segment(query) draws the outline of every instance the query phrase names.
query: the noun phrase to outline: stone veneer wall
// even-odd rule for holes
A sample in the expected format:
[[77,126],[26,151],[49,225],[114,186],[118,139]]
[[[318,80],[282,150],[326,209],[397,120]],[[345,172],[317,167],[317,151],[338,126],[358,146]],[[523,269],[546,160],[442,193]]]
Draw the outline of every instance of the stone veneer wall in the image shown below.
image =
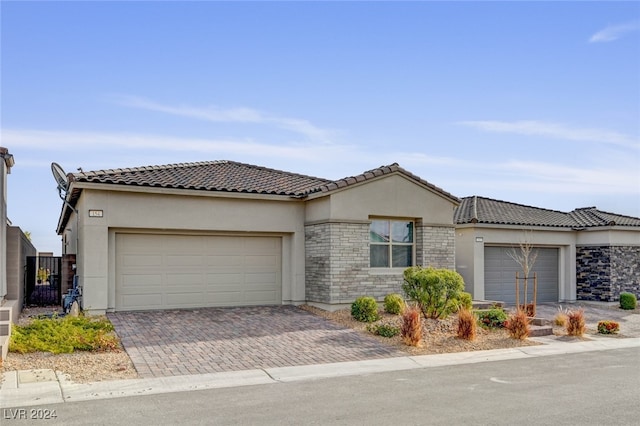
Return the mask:
[[[377,271],[369,269],[369,223],[336,222],[305,225],[306,273],[306,300],[312,302],[335,304],[351,303],[359,296],[372,296],[380,301],[389,293],[400,293],[403,280],[402,271],[389,269]],[[418,226],[416,234],[416,260],[419,265],[454,269],[455,253],[454,247],[455,233],[454,227]]]
[[640,300],[640,246],[613,246],[611,249],[611,278],[612,288],[615,295],[615,301],[619,300],[620,293],[625,292],[634,293]]
[[305,284],[306,300],[316,302],[329,303],[331,283],[330,278],[330,261],[329,254],[331,246],[330,241],[330,223],[313,224],[305,226]]
[[416,260],[417,264],[426,267],[431,266],[435,268],[443,268],[455,270],[455,228],[452,226],[448,227],[444,226],[423,225],[417,224],[416,240]]
[[576,272],[577,300],[605,301],[610,302],[619,300],[620,292],[631,292],[640,298],[640,247],[634,246],[584,246],[576,248]]

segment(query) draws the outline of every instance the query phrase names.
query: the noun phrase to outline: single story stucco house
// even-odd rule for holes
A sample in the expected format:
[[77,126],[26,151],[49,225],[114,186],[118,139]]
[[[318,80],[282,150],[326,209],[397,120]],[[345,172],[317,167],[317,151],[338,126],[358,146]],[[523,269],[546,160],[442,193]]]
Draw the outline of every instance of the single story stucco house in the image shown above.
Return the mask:
[[[621,292],[631,292],[640,298],[640,219],[601,211],[594,207],[576,209],[567,213],[474,196],[463,198],[455,211],[456,235],[456,269],[464,278],[467,291],[476,299],[515,302],[515,274],[519,271],[522,278],[520,266],[509,256],[509,251],[526,242],[533,245],[538,257],[531,272],[536,272],[538,280],[537,302],[551,302],[581,300],[604,301],[617,301]],[[529,285],[529,297],[531,301],[532,285]]]
[[401,291],[403,269],[414,264],[454,269],[455,263],[454,210],[461,200],[394,164],[338,180],[329,180],[230,161],[214,161],[75,173],[67,175],[69,182],[57,229],[63,240],[63,252],[76,254],[77,272],[82,292],[82,308],[91,313],[116,311],[250,305],[307,303],[330,309],[352,301],[363,294],[381,299],[388,293]]

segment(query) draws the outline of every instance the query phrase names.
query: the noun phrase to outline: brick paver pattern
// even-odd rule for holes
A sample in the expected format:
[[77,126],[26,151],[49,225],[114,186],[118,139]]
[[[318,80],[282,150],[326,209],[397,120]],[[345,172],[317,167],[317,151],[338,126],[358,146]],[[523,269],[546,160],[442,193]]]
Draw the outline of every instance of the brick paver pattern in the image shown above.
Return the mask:
[[208,373],[362,360],[406,355],[385,345],[373,338],[336,324],[293,306],[261,306],[255,307],[221,308],[204,308],[189,310],[181,310],[111,313],[107,314],[141,378]]

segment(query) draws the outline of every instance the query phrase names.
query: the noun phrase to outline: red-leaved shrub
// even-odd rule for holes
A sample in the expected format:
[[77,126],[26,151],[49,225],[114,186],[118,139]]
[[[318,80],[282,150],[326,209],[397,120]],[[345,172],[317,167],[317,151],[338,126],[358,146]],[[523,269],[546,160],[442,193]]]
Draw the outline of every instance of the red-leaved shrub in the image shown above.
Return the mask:
[[422,345],[422,318],[420,309],[416,305],[411,305],[406,307],[402,315],[402,320],[401,335],[405,344],[418,347]]
[[619,323],[615,321],[609,320],[601,320],[603,321],[599,321],[597,325],[598,333],[603,334],[614,334],[618,333],[620,329],[619,327]]
[[567,314],[567,318],[566,331],[569,336],[576,336],[580,337],[585,333],[586,329],[586,324],[584,314],[584,309],[573,311],[569,311]]
[[516,312],[511,314],[508,319],[505,323],[505,327],[508,331],[511,338],[521,340],[526,339],[529,335],[529,320],[525,311],[524,310],[518,309]]
[[477,319],[476,318],[472,311],[466,308],[461,308],[458,313],[457,336],[462,339],[469,340],[474,340],[476,336]]

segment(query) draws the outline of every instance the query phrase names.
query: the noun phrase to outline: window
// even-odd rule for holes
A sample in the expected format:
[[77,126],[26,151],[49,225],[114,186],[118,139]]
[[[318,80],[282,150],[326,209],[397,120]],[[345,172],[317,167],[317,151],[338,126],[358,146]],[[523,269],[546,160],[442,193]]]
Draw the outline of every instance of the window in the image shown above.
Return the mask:
[[413,265],[414,239],[414,225],[413,221],[387,220],[376,219],[371,221],[370,230],[370,267],[408,267]]

